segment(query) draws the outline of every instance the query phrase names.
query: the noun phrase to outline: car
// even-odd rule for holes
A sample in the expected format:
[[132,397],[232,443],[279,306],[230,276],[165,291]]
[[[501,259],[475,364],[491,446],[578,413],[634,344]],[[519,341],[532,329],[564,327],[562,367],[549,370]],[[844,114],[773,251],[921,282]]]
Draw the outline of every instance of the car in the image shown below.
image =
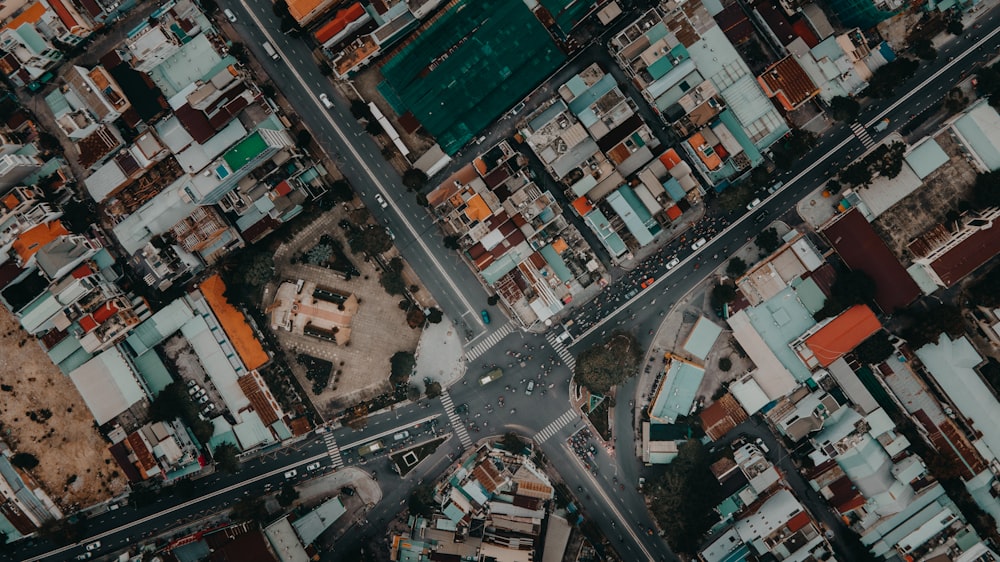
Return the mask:
[[310,471],[314,471],[320,468],[322,463],[318,462],[314,462],[306,466],[306,469]]
[[394,233],[388,228],[390,227],[385,227],[385,231],[389,238],[394,241],[395,239]]
[[393,440],[397,442],[402,441],[406,439],[410,436],[409,432],[404,430],[393,435]]
[[375,198],[380,207],[384,209],[388,207],[388,204],[381,194],[376,193]]
[[758,224],[765,221],[769,215],[768,211],[765,210],[761,212],[755,217],[754,218],[754,223]]
[[353,487],[345,486],[341,488],[341,493],[342,493],[348,496],[352,496],[356,493]]
[[297,470],[293,469],[288,471],[287,471],[283,474],[285,479],[291,479],[296,477],[297,475]]
[[201,413],[206,416],[215,409],[215,405],[213,403],[209,403],[202,409]]
[[640,286],[644,289],[649,287],[654,283],[655,279],[651,277],[643,281]]
[[324,93],[323,93],[319,95],[320,102],[321,101],[325,108],[329,109],[333,107],[333,103],[329,100],[328,96]]
[[195,385],[190,388],[189,388],[188,392],[190,396],[195,396],[198,392],[202,390],[201,387],[196,384]]
[[784,183],[783,181],[780,181],[768,188],[768,193],[771,194],[775,193],[783,187]]
[[206,390],[202,388],[199,388],[197,394],[196,392],[195,397],[199,399],[207,394]]
[[101,547],[101,542],[99,541],[95,541],[86,545],[86,547],[85,547],[88,552],[93,551]]
[[638,294],[638,289],[633,288],[633,289],[628,292],[623,296],[626,300],[630,299],[636,295]]
[[490,324],[491,321],[490,316],[487,310],[482,310],[481,313],[481,317],[483,321],[484,324]]
[[747,210],[751,210],[757,206],[761,203],[761,199],[759,198],[755,198],[745,206]]
[[691,246],[692,250],[696,250],[701,247],[705,245],[708,241],[703,237],[694,242]]
[[666,267],[667,271],[679,264],[679,258],[675,257],[674,258],[667,262]]
[[532,392],[535,386],[535,385],[534,381],[528,381],[528,383],[525,392],[526,395],[531,395]]
[[86,560],[91,558],[93,553],[89,552],[85,552],[75,557],[75,560]]
[[228,20],[232,23],[235,23],[237,20],[235,14],[228,8],[224,10],[224,14]]
[[762,439],[758,437],[755,441],[756,445],[765,453],[769,453],[769,449]]
[[520,112],[525,108],[525,104],[524,102],[520,102],[512,108],[511,113],[511,115],[516,115]]
[[209,397],[206,395],[202,395],[198,400],[198,404],[204,404],[208,402],[209,401]]
[[120,505],[117,503],[113,503],[109,505],[109,510],[116,510],[120,509]]
[[196,387],[197,385],[196,381],[192,380],[188,380],[187,383],[188,388]]
[[469,407],[467,403],[463,403],[455,407],[454,411],[456,415],[459,415],[464,414],[469,412]]

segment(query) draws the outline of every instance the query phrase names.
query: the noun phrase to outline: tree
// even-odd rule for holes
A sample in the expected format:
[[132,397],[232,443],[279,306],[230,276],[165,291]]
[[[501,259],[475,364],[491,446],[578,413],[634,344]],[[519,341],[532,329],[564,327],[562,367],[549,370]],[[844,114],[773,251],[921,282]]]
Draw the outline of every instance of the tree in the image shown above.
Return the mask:
[[435,508],[434,491],[432,487],[428,484],[421,484],[414,489],[409,498],[408,503],[408,508],[411,515],[419,515],[425,517],[430,517],[433,513]]
[[493,294],[488,297],[487,302],[489,306],[495,306],[499,303],[500,299],[499,295]]
[[953,35],[962,35],[964,32],[964,27],[960,19],[953,19],[948,22],[946,29],[949,33]]
[[505,450],[513,454],[519,454],[524,450],[525,444],[517,434],[513,432],[506,432],[498,442],[499,445]]
[[936,343],[943,332],[952,337],[957,337],[964,334],[965,326],[961,310],[954,306],[941,304],[919,313],[912,309],[905,314],[910,321],[910,326],[901,331],[902,337],[907,340],[912,348],[916,349],[932,343]]
[[889,339],[888,334],[881,330],[864,341],[856,348],[854,352],[860,362],[867,364],[880,364],[893,355],[895,349]]
[[759,233],[755,238],[755,244],[768,255],[778,249],[781,244],[781,240],[775,228],[769,228]]
[[380,283],[388,294],[393,295],[405,295],[406,283],[402,275],[403,263],[399,257],[395,257],[390,260],[380,275]]
[[305,149],[309,147],[313,139],[311,133],[307,129],[303,129],[298,131],[296,138],[296,146],[300,149]]
[[984,173],[978,175],[975,182],[972,187],[972,202],[975,207],[982,209],[996,206],[1000,206],[1000,170],[996,171]]
[[429,201],[426,195],[421,192],[417,192],[415,198],[418,205],[422,207],[429,207]]
[[734,277],[739,277],[748,270],[748,266],[740,257],[732,257],[728,263],[726,271],[729,276]]
[[364,252],[370,255],[376,255],[388,251],[392,246],[392,240],[389,235],[383,227],[373,225],[369,225],[362,233],[360,238],[362,247]]
[[722,309],[723,305],[733,302],[737,296],[736,286],[731,283],[719,283],[712,289],[711,298],[712,305],[714,309]]
[[230,513],[231,519],[236,522],[245,521],[252,521],[260,523],[265,523],[268,518],[268,513],[264,502],[259,496],[250,496],[241,499],[234,504]]
[[665,533],[665,538],[675,551],[690,555],[695,555],[705,533],[719,520],[714,508],[722,498],[722,488],[710,470],[711,459],[703,445],[697,439],[690,439],[680,446],[677,457],[666,467],[661,477],[651,482],[647,490],[651,512]]
[[718,366],[720,370],[724,372],[728,372],[732,367],[732,360],[728,357],[723,357],[719,359]]
[[352,116],[359,120],[363,119],[370,120],[374,119],[371,109],[364,101],[354,99],[356,100],[351,100],[350,109]]
[[277,495],[276,498],[280,506],[288,507],[301,496],[292,483],[285,483]]
[[431,399],[436,398],[442,394],[442,387],[440,383],[436,381],[432,381],[426,385],[425,391],[427,398]]
[[342,180],[337,180],[330,184],[328,194],[335,202],[348,202],[354,199],[354,193],[349,183],[345,180],[341,179]]
[[64,545],[79,542],[85,537],[85,527],[83,519],[75,515],[68,518],[58,519],[51,519],[43,523],[38,530],[39,535],[58,545]]
[[443,319],[443,313],[440,309],[432,307],[429,310],[427,314],[427,321],[432,324],[440,323]]
[[223,443],[215,447],[213,453],[213,457],[219,469],[225,473],[232,474],[239,472],[241,468],[241,464],[238,458],[238,451],[235,445],[228,443]]
[[460,237],[456,235],[449,235],[444,237],[443,242],[444,247],[448,249],[457,250],[461,249],[460,242]]
[[243,281],[249,286],[255,289],[261,288],[269,282],[274,276],[274,267],[273,254],[265,251],[253,252],[245,271]]
[[919,62],[905,57],[899,57],[881,67],[874,72],[864,93],[874,98],[885,98],[892,97],[896,88],[912,76],[919,67]]
[[606,342],[597,344],[582,352],[577,358],[574,376],[577,382],[586,387],[594,394],[606,394],[613,387],[634,374],[638,366],[640,348],[632,335],[622,332],[615,332]]
[[57,138],[52,134],[45,132],[39,132],[36,142],[40,149],[44,152],[60,151],[62,148]]
[[402,179],[404,186],[411,190],[420,190],[424,188],[428,181],[427,175],[421,170],[413,168],[409,168],[404,173]]
[[936,59],[938,55],[937,51],[934,47],[930,39],[923,38],[915,41],[912,47],[915,54],[921,59],[930,61]]
[[10,462],[15,466],[29,471],[35,468],[39,465],[39,460],[32,454],[24,452],[20,452],[13,455]]
[[415,357],[412,352],[404,351],[398,351],[390,359],[390,364],[391,368],[390,375],[390,382],[395,386],[406,383],[415,368]]
[[838,121],[846,122],[853,121],[858,115],[860,111],[860,104],[852,98],[843,96],[836,96],[830,100],[830,114],[832,118]]
[[418,387],[414,385],[409,385],[407,388],[407,399],[411,401],[415,401],[419,400],[420,396],[420,392]]
[[857,304],[867,304],[873,301],[877,291],[877,287],[873,279],[863,271],[857,270],[849,270],[839,272],[830,290],[830,295],[825,302],[823,307],[813,315],[815,320],[819,321],[839,314],[850,306]]

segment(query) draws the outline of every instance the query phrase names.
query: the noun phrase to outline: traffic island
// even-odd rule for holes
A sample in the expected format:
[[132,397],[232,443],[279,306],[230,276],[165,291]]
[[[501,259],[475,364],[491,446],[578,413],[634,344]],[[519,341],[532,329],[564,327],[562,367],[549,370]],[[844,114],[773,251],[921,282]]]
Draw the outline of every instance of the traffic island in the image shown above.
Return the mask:
[[396,472],[402,477],[406,476],[412,470],[423,460],[435,452],[439,445],[445,441],[446,437],[440,437],[391,454],[390,458],[394,465]]

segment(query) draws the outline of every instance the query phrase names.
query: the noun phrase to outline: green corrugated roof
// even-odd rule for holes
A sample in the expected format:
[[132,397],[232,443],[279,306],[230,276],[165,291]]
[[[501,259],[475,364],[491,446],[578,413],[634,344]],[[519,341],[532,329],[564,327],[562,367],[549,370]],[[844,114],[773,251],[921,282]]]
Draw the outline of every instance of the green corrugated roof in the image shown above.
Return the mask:
[[519,100],[563,62],[566,58],[524,3],[505,0],[459,0],[456,4],[383,66],[382,73],[386,80],[380,90],[392,89],[398,98],[398,109],[408,109],[436,139],[446,154],[454,154],[469,140]]
[[568,35],[571,31],[592,8],[597,0],[540,0],[540,4],[547,9],[556,21],[559,30]]
[[561,281],[568,282],[573,279],[573,275],[561,257],[551,245],[548,245],[539,250],[539,252],[554,271]]
[[137,372],[143,379],[150,391],[154,396],[170,384],[173,380],[162,361],[155,351],[150,351],[133,359],[133,363],[136,368]]

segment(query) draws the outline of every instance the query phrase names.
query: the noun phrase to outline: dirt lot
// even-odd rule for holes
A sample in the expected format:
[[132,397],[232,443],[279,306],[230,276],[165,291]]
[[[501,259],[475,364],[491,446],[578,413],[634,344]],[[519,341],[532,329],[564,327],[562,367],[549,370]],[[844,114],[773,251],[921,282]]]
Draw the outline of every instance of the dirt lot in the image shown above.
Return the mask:
[[907,266],[913,258],[906,248],[907,243],[929,230],[936,224],[945,220],[948,211],[958,209],[960,201],[967,199],[970,189],[976,178],[976,171],[962,156],[956,142],[947,134],[939,134],[934,138],[949,157],[948,161],[923,180],[924,185],[903,199],[878,217],[873,226],[896,256]]
[[[30,453],[39,459],[40,465],[31,472],[52,499],[62,507],[91,505],[121,493],[125,488],[126,482],[107,450],[107,444],[94,427],[94,419],[72,382],[58,370],[34,339],[22,331],[15,318],[4,308],[0,306],[0,383],[14,390],[0,392],[0,420],[4,440],[16,451]],[[32,413],[39,422],[29,418]]]

